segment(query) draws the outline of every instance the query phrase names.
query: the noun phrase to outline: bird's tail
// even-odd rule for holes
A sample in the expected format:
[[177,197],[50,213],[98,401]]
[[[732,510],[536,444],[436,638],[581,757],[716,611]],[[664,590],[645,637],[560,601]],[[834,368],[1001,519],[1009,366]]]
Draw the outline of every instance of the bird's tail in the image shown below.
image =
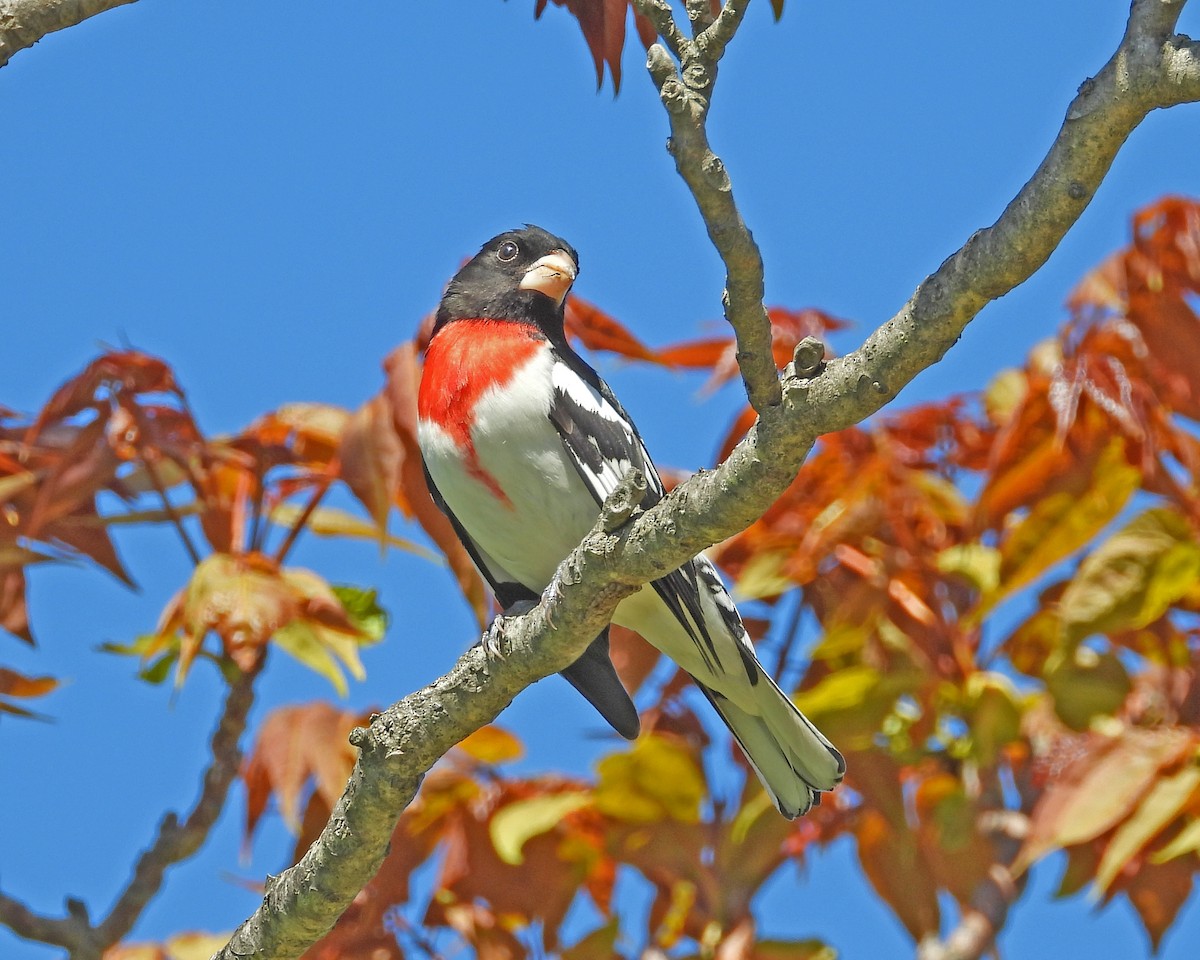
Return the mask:
[[726,723],[764,787],[781,813],[790,819],[803,815],[816,803],[820,803],[820,792],[831,790],[840,783],[845,772],[844,757],[778,687],[769,675],[759,667],[760,675],[753,689],[757,713],[750,713],[721,694],[697,680],[697,684]]

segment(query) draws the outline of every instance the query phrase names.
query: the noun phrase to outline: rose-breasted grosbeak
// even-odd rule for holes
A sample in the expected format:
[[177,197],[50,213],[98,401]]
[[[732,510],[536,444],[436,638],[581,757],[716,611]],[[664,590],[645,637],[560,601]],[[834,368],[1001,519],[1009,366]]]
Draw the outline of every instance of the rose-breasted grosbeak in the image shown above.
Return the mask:
[[[647,507],[663,499],[663,487],[635,427],[605,382],[567,343],[564,333],[564,301],[578,271],[578,258],[571,245],[540,228],[529,226],[494,237],[450,282],[437,312],[420,386],[418,435],[431,493],[452,522],[462,542],[506,609],[522,601],[535,601],[554,576],[558,565],[591,529],[608,494],[632,467],[648,477]],[[789,818],[802,814],[843,778],[844,758],[792,703],[760,665],[735,607],[711,562],[700,556],[620,602],[613,621],[636,631],[689,673],[727,724],[780,811]],[[564,674],[620,734],[631,739],[638,734],[640,718],[609,660],[606,630]]]

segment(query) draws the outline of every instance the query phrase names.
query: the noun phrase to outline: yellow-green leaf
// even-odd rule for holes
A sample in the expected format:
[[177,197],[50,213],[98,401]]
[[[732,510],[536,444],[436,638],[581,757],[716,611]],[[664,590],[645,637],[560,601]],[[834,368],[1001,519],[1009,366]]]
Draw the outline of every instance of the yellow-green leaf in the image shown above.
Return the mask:
[[1084,489],[1058,492],[1037,501],[1027,515],[1005,536],[1001,549],[1000,582],[998,591],[989,598],[989,606],[1040,576],[1047,570],[1087,544],[1116,517],[1140,484],[1141,472],[1126,461],[1124,440],[1116,437],[1100,454],[1088,485]]
[[316,628],[304,621],[294,621],[275,632],[272,639],[275,644],[299,661],[330,681],[340,696],[345,697],[348,693],[348,686],[346,680],[333,655],[322,639]]
[[1159,864],[1178,857],[1193,853],[1200,853],[1200,819],[1193,819],[1185,825],[1181,831],[1167,844],[1161,849],[1155,852],[1150,858],[1153,863]]
[[[330,507],[317,507],[308,517],[306,527],[314,534],[325,537],[348,537],[357,539],[380,540],[391,546],[414,554],[441,566],[445,566],[445,558],[419,544],[391,534],[382,535],[376,526],[344,510]],[[282,527],[290,528],[298,521],[303,509],[293,504],[280,504],[271,511],[270,518],[272,522]]]
[[1060,608],[1069,639],[1076,641],[1092,634],[1140,628],[1159,619],[1173,603],[1186,594],[1200,576],[1200,548],[1187,521],[1172,508],[1157,508],[1143,513],[1111,537],[1083,561],[1060,601]]
[[360,588],[347,585],[333,585],[332,591],[342,605],[351,622],[363,635],[359,643],[366,644],[378,642],[385,636],[390,620],[387,610],[378,603],[378,590]]
[[1107,846],[1096,874],[1096,885],[1101,892],[1105,892],[1131,858],[1135,856],[1185,808],[1200,787],[1200,768],[1193,764],[1156,781],[1132,815],[1119,826]]
[[1132,688],[1132,683],[1124,666],[1117,655],[1110,651],[1098,653],[1085,646],[1066,651],[1062,657],[1051,661],[1045,675],[1046,686],[1053,700],[1056,713],[1065,724],[1075,730],[1086,730],[1096,716],[1113,715],[1121,708]]
[[1003,747],[1019,738],[1022,713],[1017,692],[1011,681],[1005,676],[990,672],[980,672],[972,675],[967,681],[965,707],[974,753],[980,764],[989,765],[994,763]]
[[942,573],[959,575],[969,579],[984,595],[993,593],[999,585],[1001,560],[1000,553],[997,549],[977,542],[960,544],[942,550],[936,557],[936,565]]
[[796,693],[793,698],[799,708],[809,717],[817,717],[830,712],[852,708],[862,703],[867,694],[880,682],[880,674],[876,669],[863,665],[851,665],[828,675],[812,688]]
[[676,741],[660,735],[650,734],[639,739],[630,749],[605,756],[596,764],[599,776],[594,792],[596,808],[617,820],[646,823],[659,821],[668,817],[689,823],[697,823],[706,789],[703,773],[688,750]]
[[779,596],[796,585],[784,572],[788,554],[784,552],[771,552],[753,555],[743,568],[734,587],[735,596],[739,599],[761,599]]
[[493,724],[488,724],[473,732],[458,744],[458,748],[480,762],[487,764],[498,764],[518,759],[524,754],[524,748],[520,740],[511,732]]
[[528,840],[551,830],[568,814],[587,806],[592,802],[586,792],[569,792],[535,797],[514,802],[503,807],[489,821],[489,834],[494,848],[500,859],[506,863],[516,865],[523,863],[523,847]]

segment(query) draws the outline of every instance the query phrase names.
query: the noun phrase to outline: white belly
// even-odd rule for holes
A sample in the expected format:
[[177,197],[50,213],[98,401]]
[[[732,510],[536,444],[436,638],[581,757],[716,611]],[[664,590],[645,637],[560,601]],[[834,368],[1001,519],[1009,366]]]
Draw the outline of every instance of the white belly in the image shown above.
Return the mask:
[[[552,397],[549,373],[550,353],[537,353],[512,381],[524,389],[505,388],[504,402],[499,404],[495,390],[483,393],[475,407],[471,434],[478,471],[468,470],[453,440],[437,425],[423,420],[418,423],[419,440],[429,473],[447,505],[484,554],[492,576],[517,582],[539,593],[549,583],[559,563],[587,534],[600,511],[576,471],[549,416]],[[507,493],[508,503],[498,498],[482,473]]]

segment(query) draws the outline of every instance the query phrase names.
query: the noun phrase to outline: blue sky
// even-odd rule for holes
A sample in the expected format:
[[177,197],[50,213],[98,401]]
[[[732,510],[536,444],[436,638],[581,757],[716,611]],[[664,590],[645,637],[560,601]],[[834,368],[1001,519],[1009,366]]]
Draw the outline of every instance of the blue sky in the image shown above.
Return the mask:
[[[582,252],[578,289],[655,345],[697,335],[719,319],[722,272],[664,146],[668,125],[634,46],[627,51],[623,92],[595,91],[591,62],[574,22],[555,7],[533,23],[533,0],[449,0],[420,4],[368,1],[340,11],[304,0],[138,2],[47,39],[0,71],[0,137],[1,404],[33,411],[103,343],[129,343],[171,361],[206,430],[232,430],[286,401],[315,400],[355,407],[380,387],[380,359],[413,330],[461,259],[497,231],[530,220],[566,237]],[[992,222],[1044,154],[1079,83],[1102,66],[1122,33],[1127,0],[1025,0],[966,4],[949,0],[790,0],[779,25],[758,2],[723,64],[710,132],[767,262],[768,301],[795,307],[815,305],[856,321],[834,344],[848,350],[903,303],[917,283],[974,230]],[[95,569],[43,568],[31,577],[38,651],[0,636],[0,663],[70,681],[43,704],[54,724],[0,723],[0,884],[41,912],[60,913],[64,894],[82,897],[102,916],[162,813],[193,801],[220,686],[199,668],[172,706],[166,690],[135,682],[132,663],[93,652],[101,641],[127,639],[149,627],[189,567],[169,532],[129,530],[118,543],[143,592],[132,594]],[[1061,300],[1084,271],[1127,240],[1129,213],[1164,193],[1200,194],[1200,106],[1152,115],[1131,138],[1089,210],[1039,275],[982,314],[945,360],[906,390],[900,404],[980,386],[1062,322]],[[395,618],[388,641],[366,653],[368,680],[351,688],[350,705],[386,704],[442,672],[473,638],[471,621],[444,572],[406,555],[307,541],[296,558],[334,580],[378,585]],[[912,955],[908,941],[839,846],[775,880],[758,905],[766,934],[824,936],[848,958]],[[201,855],[174,870],[134,935],[149,940],[184,928],[231,929],[257,900],[234,880],[281,868],[292,843],[276,819],[262,830],[249,863],[238,863],[243,802],[238,790]],[[600,361],[661,463],[690,468],[707,464],[739,399],[734,387],[701,402],[697,378]],[[1009,956],[1140,956],[1149,950],[1143,933],[1123,903],[1097,914],[1083,898],[1050,904],[1061,862],[1040,866],[1000,945]],[[526,770],[587,765],[604,748],[594,716],[563,682],[550,680],[523,694],[502,719],[527,740]],[[326,683],[278,655],[260,685],[258,720],[274,705],[335,696]],[[1200,911],[1195,897],[1162,952],[1170,960],[1196,956]],[[39,960],[58,954],[0,932],[0,957]],[[1200,34],[1200,13],[1191,9],[1181,26]]]

